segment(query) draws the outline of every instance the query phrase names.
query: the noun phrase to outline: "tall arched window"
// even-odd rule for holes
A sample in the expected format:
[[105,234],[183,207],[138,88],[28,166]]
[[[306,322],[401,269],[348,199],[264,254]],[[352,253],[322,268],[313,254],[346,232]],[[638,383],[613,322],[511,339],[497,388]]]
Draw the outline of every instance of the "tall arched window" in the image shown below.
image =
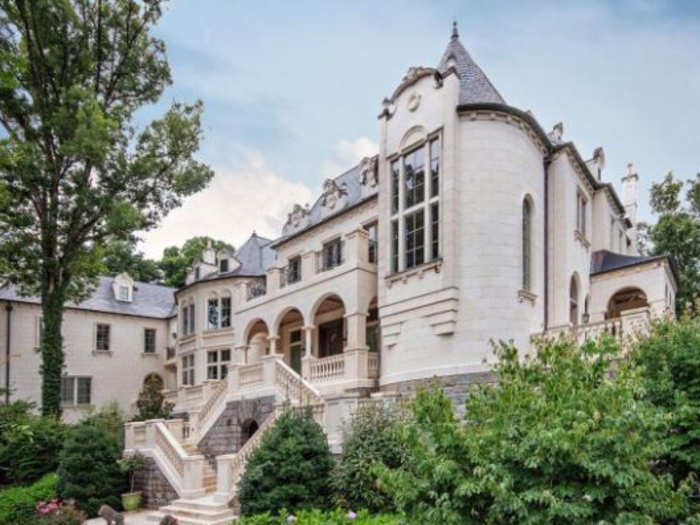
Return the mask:
[[532,267],[531,260],[531,253],[532,207],[528,198],[523,199],[522,210],[522,286],[523,290],[530,291],[532,279],[531,278]]
[[578,291],[578,287],[577,276],[574,274],[571,279],[570,286],[570,324],[577,325],[579,321]]

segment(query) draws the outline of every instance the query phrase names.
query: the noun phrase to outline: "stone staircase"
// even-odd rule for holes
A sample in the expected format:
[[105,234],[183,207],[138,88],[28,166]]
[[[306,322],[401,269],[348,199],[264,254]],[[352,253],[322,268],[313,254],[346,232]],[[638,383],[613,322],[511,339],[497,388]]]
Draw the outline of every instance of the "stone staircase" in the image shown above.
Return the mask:
[[[221,387],[215,389],[195,420],[196,426],[184,433],[185,423],[181,420],[158,420],[127,424],[125,454],[140,450],[152,457],[162,472],[168,479],[181,497],[149,514],[148,520],[157,524],[166,514],[175,517],[180,525],[228,525],[235,519],[238,509],[237,486],[245,470],[248,458],[256,450],[264,435],[273,425],[279,415],[286,409],[299,409],[310,406],[317,421],[323,425],[325,405],[323,398],[317,389],[303,379],[280,359],[274,359],[265,363],[268,367],[266,376],[275,387],[278,405],[241,449],[235,453],[216,456],[214,469],[211,461],[202,455],[197,447],[197,442],[225,407],[226,396]],[[184,439],[185,434],[197,436],[193,439]]]

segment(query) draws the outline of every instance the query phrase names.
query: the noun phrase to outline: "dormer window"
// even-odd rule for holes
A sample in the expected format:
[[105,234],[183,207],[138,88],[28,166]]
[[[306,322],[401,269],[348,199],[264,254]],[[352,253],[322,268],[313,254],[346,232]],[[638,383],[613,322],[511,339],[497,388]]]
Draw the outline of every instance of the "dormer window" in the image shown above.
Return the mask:
[[123,286],[119,286],[119,300],[122,301],[129,301],[129,286],[125,286],[121,285]]
[[225,273],[229,271],[229,263],[228,259],[221,259],[219,262],[219,269],[220,273]]
[[127,273],[122,273],[114,278],[112,285],[113,294],[115,299],[122,302],[129,302],[133,301],[134,283],[133,279]]

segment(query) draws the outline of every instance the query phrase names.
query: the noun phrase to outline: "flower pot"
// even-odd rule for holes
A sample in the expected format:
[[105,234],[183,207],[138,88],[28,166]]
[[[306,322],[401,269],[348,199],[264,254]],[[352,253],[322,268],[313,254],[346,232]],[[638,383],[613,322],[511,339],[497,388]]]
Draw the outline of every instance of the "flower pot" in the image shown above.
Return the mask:
[[125,511],[133,511],[138,509],[141,503],[141,492],[133,492],[129,493],[125,493],[121,495],[122,501],[122,505]]

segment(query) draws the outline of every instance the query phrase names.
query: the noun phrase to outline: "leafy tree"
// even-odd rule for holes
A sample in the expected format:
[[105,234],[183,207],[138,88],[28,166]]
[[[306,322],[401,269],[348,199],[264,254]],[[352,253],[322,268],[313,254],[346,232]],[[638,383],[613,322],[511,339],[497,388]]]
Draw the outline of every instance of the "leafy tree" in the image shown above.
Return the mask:
[[400,468],[405,458],[405,450],[399,439],[400,424],[405,419],[401,405],[372,403],[360,406],[343,428],[343,452],[333,472],[333,484],[338,502],[342,507],[354,509],[367,509],[373,512],[389,512],[395,510],[392,499],[385,493],[377,489],[377,478],[372,467],[377,463],[382,463],[389,468]]
[[159,265],[164,275],[164,283],[170,286],[176,287],[180,287],[184,286],[186,277],[189,269],[195,261],[199,259],[210,242],[214,251],[234,251],[234,247],[225,241],[217,240],[207,236],[199,236],[188,239],[181,247],[173,246],[164,249],[162,258]]
[[687,317],[678,322],[666,320],[655,323],[652,327],[650,335],[636,343],[632,353],[635,359],[642,367],[646,398],[654,404],[668,411],[672,416],[672,423],[666,436],[667,452],[656,465],[661,470],[672,474],[678,484],[692,474],[700,478],[700,319]]
[[162,117],[137,130],[133,114],[144,105],[155,103],[171,80],[164,42],[151,34],[161,14],[162,0],[34,0],[0,0],[0,123],[6,134],[0,141],[0,260],[7,261],[7,277],[26,293],[37,293],[41,299],[45,329],[42,350],[42,409],[45,414],[60,414],[60,377],[64,361],[61,330],[65,300],[78,300],[89,292],[101,268],[99,257],[103,245],[114,239],[127,239],[132,232],[152,228],[172,209],[180,205],[182,198],[202,189],[214,175],[208,167],[192,159],[201,142],[201,101],[189,106],[174,102]]
[[[662,182],[653,184],[650,191],[650,204],[653,212],[658,215],[658,221],[652,225],[641,224],[640,228],[647,245],[651,255],[672,254],[678,266],[680,282],[676,296],[676,310],[680,312],[693,304],[700,285],[700,173],[695,179],[683,182],[675,178],[672,172],[669,172]],[[682,201],[682,190],[686,187],[685,206]]]
[[420,392],[413,405],[414,419],[401,434],[410,457],[400,470],[379,466],[380,481],[412,523],[433,524],[633,524],[679,523],[688,513],[688,489],[674,490],[670,476],[657,476],[651,465],[665,452],[666,413],[641,399],[642,389],[637,369],[624,363],[611,375],[613,361],[620,356],[618,348],[609,339],[597,344],[589,341],[580,349],[568,341],[558,341],[540,346],[536,357],[522,359],[511,345],[497,347],[499,384],[478,386],[466,401],[468,423],[457,422],[448,398],[440,391]]
[[330,502],[330,496],[332,459],[323,429],[313,419],[309,409],[301,413],[290,410],[280,416],[273,426],[263,437],[259,448],[252,453],[239,486],[239,497],[242,513],[246,515],[267,512],[277,512],[283,509],[294,511],[298,509],[327,508]]
[[139,394],[136,402],[137,406],[138,412],[133,421],[143,421],[151,419],[159,419],[169,417],[173,407],[172,403],[164,402],[164,397],[162,393],[163,386],[161,380],[155,376],[152,376],[147,378]]
[[134,280],[145,282],[152,282],[161,280],[161,272],[157,262],[151,259],[146,258],[143,252],[135,250],[135,244],[133,241],[113,240],[104,247],[102,254],[102,263],[105,268],[104,272],[108,275],[117,275],[124,272],[128,273]]
[[99,426],[91,424],[79,424],[72,428],[59,457],[58,478],[58,494],[63,499],[74,499],[77,507],[88,512],[89,516],[94,516],[101,505],[106,504],[114,508],[120,508],[120,494],[127,490],[126,477],[121,470],[118,461],[121,455],[121,450],[117,441],[111,434]]

